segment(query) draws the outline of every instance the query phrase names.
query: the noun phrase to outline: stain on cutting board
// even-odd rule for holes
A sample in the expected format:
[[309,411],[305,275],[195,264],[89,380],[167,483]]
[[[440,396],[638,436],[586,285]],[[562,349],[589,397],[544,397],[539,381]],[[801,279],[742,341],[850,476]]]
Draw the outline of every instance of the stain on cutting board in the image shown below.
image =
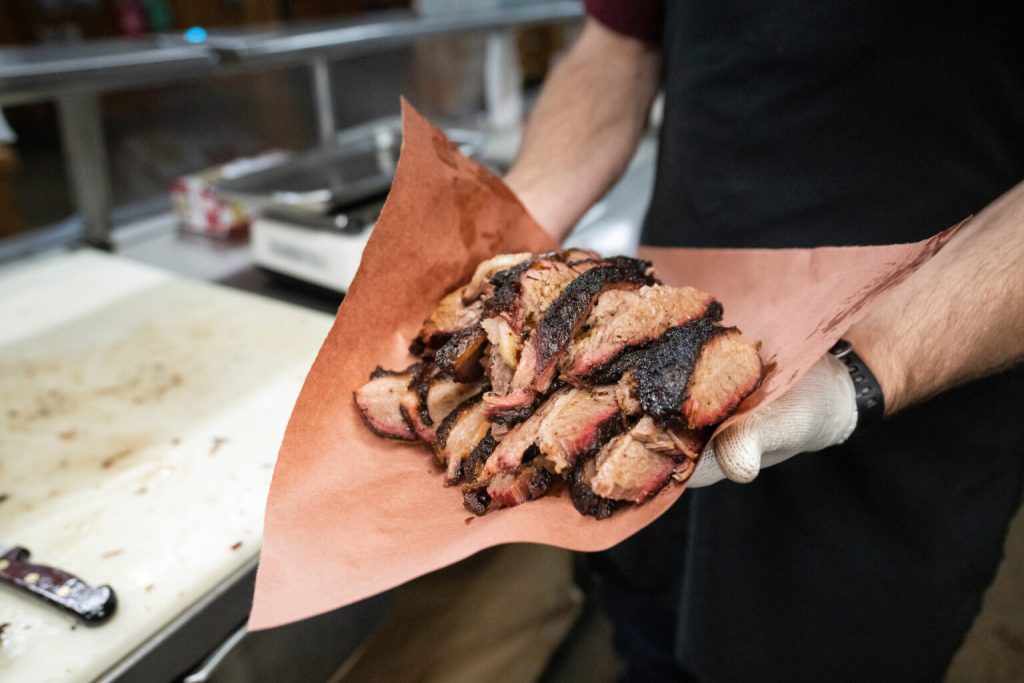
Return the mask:
[[[0,361],[0,434],[0,482],[17,497],[0,508],[0,528],[14,515],[32,511],[48,498],[87,495],[112,476],[126,476],[133,491],[142,490],[151,478],[166,474],[167,457],[156,467],[150,456],[152,447],[181,442],[182,426],[198,425],[280,372],[297,372],[276,362],[276,348],[291,348],[309,338],[308,327],[282,325],[279,317],[262,321],[245,306],[232,306],[232,300],[209,296],[207,287],[176,282],[173,286],[158,285],[38,335],[4,346]],[[204,455],[226,447],[230,436],[212,430],[202,445],[178,449],[180,458],[189,458],[198,447]],[[262,338],[266,343],[239,345],[242,339]]]

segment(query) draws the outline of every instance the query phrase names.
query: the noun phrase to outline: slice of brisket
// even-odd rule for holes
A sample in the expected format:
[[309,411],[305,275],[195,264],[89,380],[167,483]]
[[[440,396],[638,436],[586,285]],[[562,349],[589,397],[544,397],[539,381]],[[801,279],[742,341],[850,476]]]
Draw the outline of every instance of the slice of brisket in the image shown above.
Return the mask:
[[649,449],[628,432],[616,436],[599,451],[595,458],[595,472],[589,483],[595,495],[614,500],[621,500],[640,503],[659,491],[670,481],[676,464],[672,457]]
[[720,422],[758,387],[764,374],[757,343],[744,339],[737,329],[718,326],[712,318],[703,318],[683,326],[669,329],[656,341],[632,357],[635,390],[644,412],[661,422],[680,421],[687,429],[698,429]]
[[525,334],[532,330],[544,312],[567,285],[584,272],[600,266],[615,266],[634,269],[640,262],[626,257],[603,259],[593,252],[582,250],[568,250],[543,254],[532,260],[519,263],[514,267],[496,274],[492,279],[493,293],[484,303],[483,317],[503,316],[517,334]]
[[486,381],[482,380],[472,383],[457,382],[452,377],[435,366],[425,362],[421,370],[414,377],[400,400],[402,416],[419,439],[432,444],[436,442],[436,428],[448,414],[465,401],[482,393],[487,387]]
[[594,493],[589,483],[596,471],[596,464],[594,459],[590,458],[577,465],[569,474],[567,481],[570,497],[574,506],[580,514],[587,515],[599,520],[609,517],[625,503],[621,501],[604,498]]
[[486,437],[490,427],[484,414],[483,404],[479,397],[474,397],[465,401],[446,416],[437,430],[437,441],[434,447],[437,460],[446,470],[445,485],[455,484],[463,474],[463,464]]
[[500,316],[507,321],[514,332],[522,335],[533,329],[538,319],[565,287],[579,276],[582,271],[593,267],[586,262],[578,268],[560,261],[552,260],[535,260],[522,267],[517,267],[501,274],[492,297],[485,302],[483,316],[488,317]]
[[[492,301],[504,284],[506,289],[518,286],[511,283],[537,260],[563,263],[568,260],[584,260],[596,258],[595,252],[571,249],[566,251],[543,254],[535,258],[530,253],[500,254],[478,265],[469,283],[447,294],[425,321],[409,351],[417,355],[430,356],[454,334],[478,323],[486,301]],[[519,293],[510,291],[502,295],[506,298],[517,298]]]
[[613,290],[602,294],[577,335],[571,342],[560,364],[563,376],[573,383],[592,383],[596,378],[607,384],[616,381],[627,363],[621,369],[613,362],[629,349],[645,345],[657,339],[671,327],[680,326],[702,317],[721,318],[721,306],[709,295],[689,287],[646,286],[635,290]]
[[709,426],[721,422],[734,412],[741,403],[760,386],[765,374],[759,351],[760,344],[743,337],[737,328],[726,328],[704,345],[693,371],[682,408],[686,426],[693,429]]
[[547,493],[553,481],[553,475],[546,470],[528,464],[514,473],[503,473],[496,476],[488,483],[486,491],[491,503],[499,507],[512,507],[540,497]]
[[370,381],[353,392],[354,399],[363,421],[374,433],[387,438],[411,441],[416,440],[416,436],[403,417],[400,402],[415,374],[419,372],[421,366],[416,364],[401,372],[389,371],[378,366],[370,375]]
[[512,383],[512,390],[520,389],[529,392],[545,393],[554,378],[556,366],[561,355],[588,316],[595,301],[603,292],[613,289],[637,289],[645,285],[654,284],[655,280],[648,272],[650,263],[630,259],[628,264],[602,265],[586,271],[570,283],[546,310],[523,349]]
[[486,333],[488,341],[495,349],[501,359],[513,372],[518,363],[523,343],[522,337],[512,329],[508,322],[503,317],[498,316],[483,319],[480,324]]
[[446,295],[431,314],[424,322],[420,331],[410,347],[410,352],[416,355],[430,357],[454,334],[479,323],[484,303],[478,299],[466,305],[462,300],[461,288]]
[[521,466],[528,451],[537,448],[536,464],[560,474],[574,466],[578,459],[593,450],[624,427],[614,387],[605,386],[587,389],[565,388],[554,393],[524,422],[511,429],[502,439],[484,465],[484,476],[495,476],[501,473],[511,473]]
[[484,368],[482,364],[487,338],[487,334],[479,323],[478,323],[470,327],[455,333],[435,352],[434,360],[440,369],[448,373],[458,382],[472,382],[480,379],[483,375]]
[[643,416],[630,430],[630,435],[637,441],[643,444],[648,450],[673,456],[683,456],[695,462],[699,457],[711,435],[711,429],[694,430],[686,429],[673,425],[659,425],[649,416]]
[[526,252],[520,253],[500,254],[484,261],[479,264],[469,282],[461,289],[460,293],[463,303],[469,305],[473,300],[490,296],[487,290],[493,290],[491,280],[497,273],[533,259],[533,254]]
[[577,460],[593,452],[603,443],[622,430],[625,426],[616,397],[615,386],[600,386],[585,390],[566,389],[566,399],[557,411],[546,418],[535,443],[540,452],[538,464],[558,474],[562,474],[575,465]]
[[528,418],[533,412],[538,402],[538,397],[534,392],[523,389],[511,389],[507,394],[500,395],[493,391],[485,393],[484,400],[488,420],[494,423],[509,427],[519,424]]
[[696,431],[658,425],[650,416],[643,416],[629,431],[614,437],[602,447],[594,458],[588,460],[586,469],[581,470],[582,481],[576,481],[577,495],[594,506],[595,500],[642,502],[659,491],[671,480],[686,481],[693,472],[698,458],[710,435],[710,430]]

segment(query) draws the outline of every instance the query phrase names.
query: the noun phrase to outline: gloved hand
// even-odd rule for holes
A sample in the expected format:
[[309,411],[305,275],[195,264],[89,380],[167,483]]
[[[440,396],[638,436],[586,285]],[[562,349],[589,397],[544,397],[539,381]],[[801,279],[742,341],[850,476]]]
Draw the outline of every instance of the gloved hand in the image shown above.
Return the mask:
[[823,358],[816,362],[800,380],[768,406],[744,417],[718,435],[704,451],[693,475],[688,482],[689,487],[707,486],[726,478],[736,482],[745,483],[752,481],[762,468],[777,464],[799,453],[816,451],[842,443],[852,434],[858,418],[853,381],[845,364],[827,353]]

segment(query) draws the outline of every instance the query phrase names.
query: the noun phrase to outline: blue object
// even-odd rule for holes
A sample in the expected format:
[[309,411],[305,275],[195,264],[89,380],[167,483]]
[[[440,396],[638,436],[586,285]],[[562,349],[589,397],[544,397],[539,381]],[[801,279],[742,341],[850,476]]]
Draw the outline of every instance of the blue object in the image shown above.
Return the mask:
[[202,27],[196,25],[185,30],[183,36],[185,41],[193,44],[197,44],[205,42],[207,37],[207,31]]

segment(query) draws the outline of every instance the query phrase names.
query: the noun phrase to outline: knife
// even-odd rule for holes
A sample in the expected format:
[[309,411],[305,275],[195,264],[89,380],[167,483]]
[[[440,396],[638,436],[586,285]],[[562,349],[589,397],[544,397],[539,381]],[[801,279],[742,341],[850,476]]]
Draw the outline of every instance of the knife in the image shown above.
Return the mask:
[[74,575],[56,568],[28,563],[30,552],[21,546],[8,547],[0,546],[0,583],[6,583],[40,598],[80,619],[88,625],[98,625],[109,619],[116,609],[117,602],[115,592],[107,585],[92,587]]

